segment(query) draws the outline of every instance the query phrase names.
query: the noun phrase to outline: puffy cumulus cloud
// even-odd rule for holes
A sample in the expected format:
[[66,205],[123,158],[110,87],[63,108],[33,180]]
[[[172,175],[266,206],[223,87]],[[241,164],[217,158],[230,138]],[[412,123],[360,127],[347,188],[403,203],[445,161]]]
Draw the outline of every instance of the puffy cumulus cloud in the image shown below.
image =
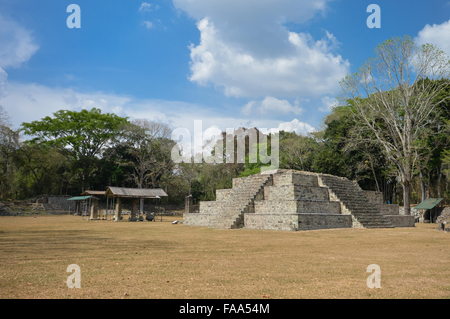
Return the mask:
[[295,132],[296,134],[300,134],[305,135],[307,134],[315,131],[314,127],[306,123],[302,122],[301,122],[297,119],[295,119],[290,122],[286,122],[279,124],[278,129],[278,131]]
[[415,40],[416,43],[421,44],[430,43],[435,45],[439,48],[446,52],[446,54],[450,56],[450,20],[441,24],[426,25],[421,31],[420,30]]
[[245,105],[242,109],[242,113],[247,116],[250,115],[278,114],[286,114],[293,113],[299,116],[304,110],[299,106],[299,102],[295,101],[294,106],[286,100],[282,100],[272,97],[266,97],[262,102],[255,101],[251,101]]
[[244,97],[268,95],[277,96],[317,96],[334,92],[338,90],[339,82],[347,73],[349,69],[349,63],[339,55],[332,55],[329,45],[334,46],[336,42],[331,34],[319,41],[314,41],[309,34],[289,32],[286,35],[291,50],[287,50],[285,54],[281,54],[274,57],[265,57],[256,55],[249,51],[243,50],[241,46],[224,41],[212,22],[205,18],[198,23],[198,27],[201,33],[201,40],[198,46],[191,45],[191,69],[192,73],[190,80],[201,85],[212,83],[218,87],[223,87],[226,96]]
[[173,0],[176,7],[185,11],[191,16],[198,20],[197,25],[201,35],[199,46],[191,45],[191,72],[190,80],[201,85],[210,83],[217,87],[222,88],[227,96],[244,97],[267,96],[267,95],[288,97],[301,96],[317,96],[334,92],[338,89],[338,82],[347,74],[350,64],[339,55],[333,53],[340,43],[330,32],[326,31],[323,39],[316,41],[308,34],[291,32],[285,27],[285,22],[304,23],[319,13],[325,13],[328,1],[264,0],[219,0],[215,1],[203,0]]
[[282,25],[288,21],[300,23],[306,22],[313,17],[319,12],[324,12],[326,8],[326,4],[330,0],[244,0],[216,0],[212,1],[208,0],[173,0],[175,7],[186,12],[192,17],[198,21],[208,18],[221,33],[222,40],[229,45],[237,45],[245,51],[250,51],[253,56],[263,57],[280,55],[289,50],[289,45],[286,44],[286,28]]
[[16,67],[20,67],[21,64],[29,60],[34,53],[38,50],[39,46],[34,43],[34,40],[30,31],[25,29],[16,22],[5,17],[0,14],[0,68]]

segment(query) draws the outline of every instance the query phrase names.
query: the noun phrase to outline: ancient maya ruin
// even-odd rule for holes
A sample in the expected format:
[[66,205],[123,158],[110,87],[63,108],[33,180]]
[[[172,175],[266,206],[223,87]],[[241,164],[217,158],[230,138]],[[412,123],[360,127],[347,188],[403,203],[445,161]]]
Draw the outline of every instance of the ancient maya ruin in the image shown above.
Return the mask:
[[216,201],[210,201],[200,202],[199,213],[192,213],[192,199],[187,197],[185,214],[183,220],[183,225],[202,226],[214,228],[237,228],[283,230],[289,231],[340,228],[377,228],[414,227],[414,216],[399,215],[399,205],[383,204],[382,192],[363,191],[357,183],[344,178],[329,175],[291,170],[273,170],[243,178],[234,178],[232,189],[216,190]]

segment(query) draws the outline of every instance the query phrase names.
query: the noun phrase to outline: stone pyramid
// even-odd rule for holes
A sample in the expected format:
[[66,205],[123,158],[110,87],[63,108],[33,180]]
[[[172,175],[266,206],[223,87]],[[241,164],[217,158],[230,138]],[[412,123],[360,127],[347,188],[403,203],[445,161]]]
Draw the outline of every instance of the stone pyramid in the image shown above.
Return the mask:
[[184,214],[183,225],[204,226],[214,228],[238,228],[259,229],[290,230],[306,230],[336,228],[375,228],[414,227],[414,216],[400,216],[398,205],[383,205],[382,194],[378,192],[363,191],[356,183],[344,178],[329,175],[291,170],[275,170],[247,177],[233,179],[233,185],[232,189],[216,190],[216,201],[206,202],[200,202],[199,213]]

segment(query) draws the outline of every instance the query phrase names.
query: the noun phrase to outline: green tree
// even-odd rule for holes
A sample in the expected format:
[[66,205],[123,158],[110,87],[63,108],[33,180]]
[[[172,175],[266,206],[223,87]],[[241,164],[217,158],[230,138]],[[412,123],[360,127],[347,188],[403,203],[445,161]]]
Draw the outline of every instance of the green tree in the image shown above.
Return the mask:
[[55,112],[53,118],[48,116],[39,121],[34,121],[30,123],[22,123],[22,130],[26,135],[35,136],[29,143],[42,143],[48,146],[55,147],[61,151],[63,155],[73,160],[73,169],[79,172],[79,175],[82,181],[81,186],[83,192],[88,185],[91,175],[97,168],[98,161],[102,152],[109,144],[111,140],[117,133],[117,129],[120,125],[128,122],[127,119],[110,113],[102,114],[100,109],[93,108],[89,111],[83,110],[79,112],[75,111],[62,110]]

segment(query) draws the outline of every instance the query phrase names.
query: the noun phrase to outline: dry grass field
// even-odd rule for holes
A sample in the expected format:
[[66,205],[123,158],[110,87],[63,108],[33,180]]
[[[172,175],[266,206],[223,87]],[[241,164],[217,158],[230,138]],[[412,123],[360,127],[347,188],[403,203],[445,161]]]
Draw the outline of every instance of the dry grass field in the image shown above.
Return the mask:
[[[0,217],[0,298],[132,298],[171,299],[175,298],[278,299],[303,298],[450,298],[450,234],[436,231],[434,224],[416,224],[416,228],[374,229],[344,229],[295,232],[252,230],[217,230],[170,223],[177,217],[164,217],[162,222],[136,222],[82,221],[80,217],[68,216],[40,216],[36,217]],[[65,271],[70,264],[78,264],[81,270],[81,289],[69,289],[65,283],[70,273]],[[369,289],[366,284],[369,264],[378,264],[381,270],[381,288]]]

